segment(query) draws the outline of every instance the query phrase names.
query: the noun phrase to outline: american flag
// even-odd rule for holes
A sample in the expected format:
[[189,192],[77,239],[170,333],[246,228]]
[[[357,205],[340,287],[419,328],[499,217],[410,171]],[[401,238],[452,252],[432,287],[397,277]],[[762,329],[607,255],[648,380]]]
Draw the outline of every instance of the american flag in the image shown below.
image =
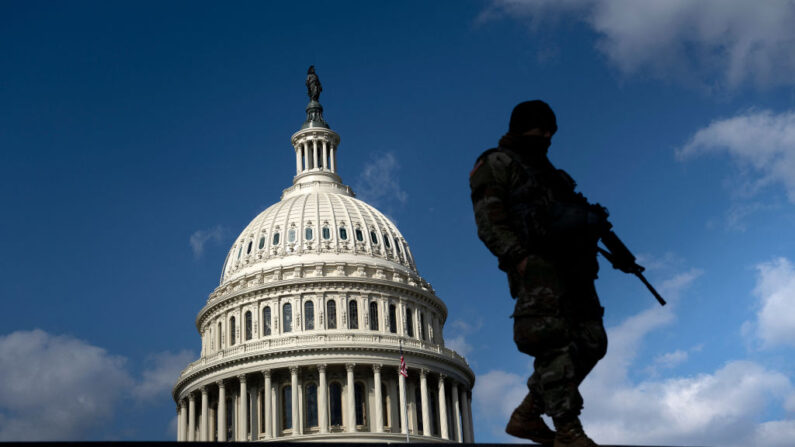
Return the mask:
[[400,371],[399,369],[400,374],[404,377],[408,377],[407,368],[404,358],[402,348],[401,346],[400,352],[401,356],[400,357]]

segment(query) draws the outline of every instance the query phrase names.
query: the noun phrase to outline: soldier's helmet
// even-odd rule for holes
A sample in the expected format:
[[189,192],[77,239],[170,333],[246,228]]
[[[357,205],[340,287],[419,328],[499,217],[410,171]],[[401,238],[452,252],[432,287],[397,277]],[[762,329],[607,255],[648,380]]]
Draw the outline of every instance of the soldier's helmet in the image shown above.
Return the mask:
[[515,134],[521,134],[535,128],[540,128],[548,130],[553,134],[557,131],[556,117],[549,105],[543,101],[540,100],[524,101],[516,106],[512,112],[509,125],[509,132]]

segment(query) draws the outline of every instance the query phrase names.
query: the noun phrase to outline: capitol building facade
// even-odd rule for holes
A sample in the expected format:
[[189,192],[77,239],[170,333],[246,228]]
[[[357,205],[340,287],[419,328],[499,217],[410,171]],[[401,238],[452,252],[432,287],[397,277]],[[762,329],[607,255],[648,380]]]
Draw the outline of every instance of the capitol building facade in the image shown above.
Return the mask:
[[[201,339],[201,356],[183,370],[172,392],[178,411],[178,441],[300,441],[407,442],[474,442],[470,399],[475,376],[463,357],[444,346],[443,329],[448,310],[427,281],[419,275],[411,249],[395,225],[378,210],[358,199],[337,174],[337,157],[340,138],[325,122],[318,99],[320,86],[312,68],[307,83],[310,95],[306,122],[291,138],[295,153],[295,177],[278,202],[264,210],[237,236],[224,264],[219,286],[212,292],[195,320]],[[401,371],[401,352],[407,367]]]

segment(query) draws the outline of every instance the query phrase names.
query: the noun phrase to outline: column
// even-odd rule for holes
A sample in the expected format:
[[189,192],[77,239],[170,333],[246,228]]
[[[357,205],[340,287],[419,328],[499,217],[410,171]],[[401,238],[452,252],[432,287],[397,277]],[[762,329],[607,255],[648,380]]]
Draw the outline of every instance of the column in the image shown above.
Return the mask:
[[188,426],[187,441],[191,442],[196,440],[195,439],[195,398],[192,392],[189,396],[188,421]]
[[451,393],[453,410],[454,427],[453,427],[455,439],[459,443],[463,442],[462,426],[461,422],[461,413],[459,397],[459,392],[457,382],[453,381],[451,387]]
[[199,440],[206,442],[208,439],[208,427],[209,423],[208,416],[209,409],[208,400],[208,391],[206,386],[201,386],[201,414],[200,425]]
[[327,163],[328,158],[327,143],[325,140],[322,143],[322,166],[324,170],[328,170],[328,161]]
[[441,374],[439,375],[438,390],[439,413],[440,425],[440,434],[443,439],[449,439],[448,420],[447,412],[446,397],[444,382],[445,378],[445,375]]
[[355,364],[351,363],[346,364],[347,378],[347,415],[348,413],[347,428],[347,432],[355,432],[356,428],[355,402],[354,391],[354,368]]
[[184,400],[179,401],[178,424],[178,431],[177,438],[178,442],[184,442],[186,439],[187,421],[187,417],[186,413],[187,409]]
[[399,397],[399,403],[400,407],[399,410],[401,426],[401,433],[406,434],[408,431],[407,417],[406,410],[407,406],[406,399],[406,387],[405,378],[400,372],[400,367],[398,367]]
[[427,369],[421,369],[420,372],[421,400],[422,410],[423,436],[431,436],[430,416],[429,405],[429,401],[427,385]]
[[301,157],[300,142],[299,144],[296,148],[296,175],[297,175],[301,173]]
[[313,139],[313,168],[317,169],[318,167],[318,156],[317,139]]
[[303,160],[304,170],[305,171],[309,169],[310,162],[306,140],[301,141],[301,148],[302,156]]
[[319,433],[328,433],[328,416],[327,412],[328,408],[327,380],[326,375],[326,364],[318,364],[317,366],[319,375],[318,398],[318,415]]
[[466,386],[462,386],[460,393],[460,401],[462,408],[462,416],[463,434],[463,438],[465,443],[470,443],[474,441],[471,435],[471,421],[469,418],[469,407],[468,403],[467,396]]
[[331,147],[331,161],[330,159],[331,165],[331,170],[336,173],[336,167],[335,169],[336,163],[336,155],[337,147],[333,145]]
[[383,414],[383,400],[381,384],[381,375],[380,371],[382,365],[377,364],[373,366],[375,405],[375,432],[379,433],[383,432],[384,423],[383,422],[384,415]]
[[227,439],[227,421],[226,396],[224,382],[220,380],[216,382],[219,388],[218,407],[217,417],[218,419],[218,442],[225,442]]
[[238,402],[238,430],[237,441],[246,441],[247,435],[247,402],[248,404],[247,393],[246,377],[244,374],[238,376],[240,383],[240,392]]
[[263,405],[264,430],[266,438],[272,438],[273,436],[271,410],[271,402],[272,398],[271,393],[271,370],[263,370],[264,382],[264,400]]
[[299,425],[298,390],[298,386],[297,367],[292,365],[289,369],[291,377],[291,405],[292,413],[291,411],[292,423],[292,432],[293,436],[299,435]]

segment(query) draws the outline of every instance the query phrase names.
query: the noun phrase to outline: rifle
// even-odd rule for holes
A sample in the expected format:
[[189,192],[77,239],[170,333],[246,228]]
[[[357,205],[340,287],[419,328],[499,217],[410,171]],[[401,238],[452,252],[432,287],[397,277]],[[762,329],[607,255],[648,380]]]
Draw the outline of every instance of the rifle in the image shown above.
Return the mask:
[[615,269],[619,269],[626,273],[631,273],[638,277],[642,282],[654,296],[662,307],[667,303],[647,280],[642,273],[646,269],[635,262],[637,261],[635,257],[611,229],[612,225],[607,220],[607,210],[597,204],[592,209],[598,214],[602,215],[606,224],[600,238],[607,248],[607,251],[601,247],[597,247],[598,251],[612,264]]

